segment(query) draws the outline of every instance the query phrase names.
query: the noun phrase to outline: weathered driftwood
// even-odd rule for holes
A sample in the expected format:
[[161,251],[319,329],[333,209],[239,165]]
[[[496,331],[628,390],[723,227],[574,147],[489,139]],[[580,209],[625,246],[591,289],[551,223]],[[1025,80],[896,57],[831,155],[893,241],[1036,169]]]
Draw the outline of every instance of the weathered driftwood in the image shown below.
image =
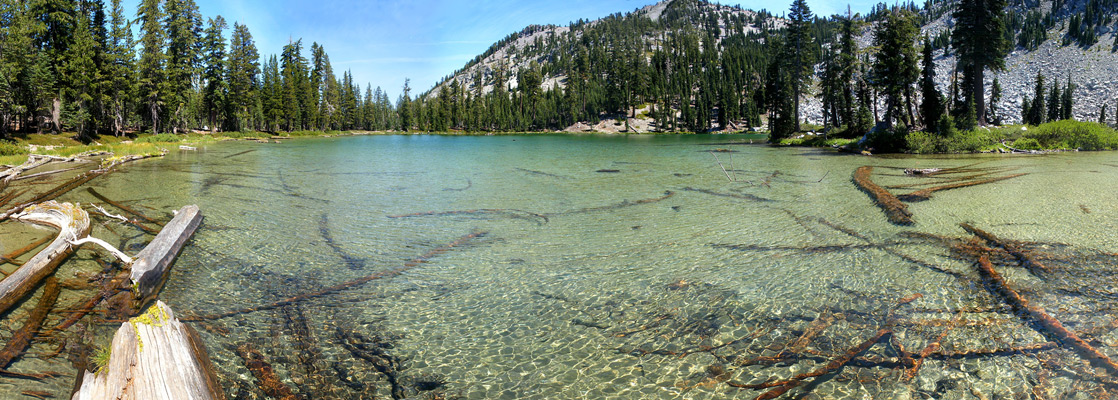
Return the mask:
[[176,215],[146,247],[136,255],[135,260],[131,266],[131,278],[136,290],[134,295],[142,304],[147,302],[161,287],[167,276],[167,271],[186,242],[193,234],[198,227],[202,219],[202,215],[197,205],[189,205],[181,208]]
[[1021,173],[1004,176],[984,179],[965,181],[942,185],[916,191],[897,197],[901,200],[911,202],[922,201],[930,199],[933,192],[973,186],[996,182],[1022,176],[1027,174]]
[[191,338],[192,333],[184,324],[174,317],[172,310],[161,301],[157,301],[147,312],[122,324],[113,338],[109,362],[97,373],[85,372],[78,390],[71,400],[127,399],[148,400],[224,399],[223,392],[206,368],[208,357],[204,349],[198,347],[201,342]]
[[48,314],[56,303],[60,291],[56,278],[50,277],[45,280],[43,295],[29,315],[27,322],[13,334],[7,345],[0,352],[0,369],[5,369],[29,347],[34,336],[39,330]]
[[1048,267],[1034,258],[1027,250],[1022,249],[1010,242],[1000,239],[995,235],[973,226],[967,223],[960,223],[961,227],[968,232],[984,240],[990,244],[1001,248],[1005,250],[1016,258],[1022,266],[1026,268],[1031,274],[1040,278],[1044,278],[1050,271]]
[[909,225],[913,224],[912,213],[907,209],[907,205],[903,203],[895,196],[888,191],[875,184],[870,177],[873,170],[873,166],[863,166],[854,171],[853,180],[858,187],[872,197],[876,204],[883,209],[891,223],[899,225]]
[[1009,286],[1005,279],[995,270],[987,257],[983,254],[978,261],[978,271],[989,283],[990,289],[998,295],[1008,304],[1019,312],[1027,315],[1032,319],[1046,332],[1062,343],[1073,348],[1093,364],[1105,368],[1111,375],[1118,375],[1118,365],[1105,354],[1089,344],[1074,333],[1065,328],[1060,322],[1048,314],[1042,309],[1032,305],[1017,292]]
[[23,212],[15,216],[17,220],[52,226],[60,230],[59,235],[47,247],[25,263],[18,269],[0,282],[0,314],[4,313],[34,288],[46,277],[52,274],[65,258],[71,254],[75,247],[69,242],[86,236],[90,230],[89,215],[78,205],[49,201],[47,202],[26,207]]

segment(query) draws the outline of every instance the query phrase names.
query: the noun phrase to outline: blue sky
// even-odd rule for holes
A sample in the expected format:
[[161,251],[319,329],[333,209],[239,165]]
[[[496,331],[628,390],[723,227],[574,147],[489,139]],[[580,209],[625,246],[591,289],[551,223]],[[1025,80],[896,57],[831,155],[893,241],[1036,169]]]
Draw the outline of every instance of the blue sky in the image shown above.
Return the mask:
[[[395,101],[406,78],[411,78],[411,87],[417,92],[426,90],[443,77],[452,73],[498,40],[531,24],[551,24],[564,25],[579,18],[596,19],[617,12],[630,12],[657,0],[419,0],[196,0],[204,17],[223,16],[232,27],[233,21],[248,25],[262,56],[279,53],[289,39],[302,39],[309,58],[310,43],[317,42],[326,48],[337,75],[349,69],[357,82],[381,86]],[[767,9],[778,16],[786,11],[791,1],[729,0],[721,4],[739,4],[748,9]],[[808,4],[818,16],[845,12],[847,1],[808,0]],[[855,12],[867,12],[876,1],[857,0],[849,2]],[[134,16],[138,0],[125,0],[126,11]]]

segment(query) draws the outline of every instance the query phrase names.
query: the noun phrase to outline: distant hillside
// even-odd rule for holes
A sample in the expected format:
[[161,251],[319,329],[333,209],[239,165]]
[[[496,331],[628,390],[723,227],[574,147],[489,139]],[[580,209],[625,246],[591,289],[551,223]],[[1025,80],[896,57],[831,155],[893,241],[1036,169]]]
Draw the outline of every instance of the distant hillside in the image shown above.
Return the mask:
[[[492,93],[498,83],[512,94],[544,99],[551,93],[554,117],[533,127],[542,129],[595,130],[625,130],[620,121],[627,120],[639,130],[719,130],[761,126],[767,109],[764,76],[774,53],[766,44],[778,37],[788,21],[770,14],[694,0],[668,0],[624,14],[618,13],[598,20],[575,22],[568,26],[530,26],[503,39],[421,96],[424,102],[438,104],[441,91],[453,91],[456,96],[476,98]],[[1117,0],[1018,0],[1007,7],[1007,35],[1015,47],[1006,59],[1006,71],[987,73],[987,91],[996,76],[1004,92],[995,112],[1006,123],[1019,122],[1022,97],[1031,97],[1037,72],[1046,76],[1049,86],[1056,79],[1063,85],[1069,77],[1076,86],[1074,115],[1081,120],[1094,120],[1105,102],[1114,110],[1118,87],[1118,57],[1114,13],[1118,6]],[[922,37],[926,33],[936,44],[937,86],[946,96],[950,89],[956,61],[948,46],[954,1],[930,0],[922,8],[911,4],[899,6],[916,12]],[[854,15],[860,33],[857,42],[865,62],[872,58],[872,29],[891,9],[882,3],[865,15]],[[838,40],[840,16],[817,18],[813,24],[814,45],[804,51],[821,55]],[[811,123],[822,123],[818,73],[803,98],[802,118]],[[560,96],[571,96],[572,90],[583,96],[573,111]],[[526,81],[539,90],[526,90],[521,87]],[[443,103],[455,95],[441,94]]]

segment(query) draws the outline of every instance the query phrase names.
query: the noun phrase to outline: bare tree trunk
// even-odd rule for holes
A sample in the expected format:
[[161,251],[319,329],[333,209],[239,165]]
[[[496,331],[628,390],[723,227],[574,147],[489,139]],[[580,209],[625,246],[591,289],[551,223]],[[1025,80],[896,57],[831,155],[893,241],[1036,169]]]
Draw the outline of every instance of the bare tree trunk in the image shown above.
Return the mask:
[[51,129],[53,133],[61,133],[61,113],[62,103],[60,97],[55,97],[52,102],[51,119],[52,128]]
[[972,96],[974,104],[977,122],[979,126],[983,126],[987,125],[984,92],[984,68],[980,65],[972,65],[974,80],[972,90]]

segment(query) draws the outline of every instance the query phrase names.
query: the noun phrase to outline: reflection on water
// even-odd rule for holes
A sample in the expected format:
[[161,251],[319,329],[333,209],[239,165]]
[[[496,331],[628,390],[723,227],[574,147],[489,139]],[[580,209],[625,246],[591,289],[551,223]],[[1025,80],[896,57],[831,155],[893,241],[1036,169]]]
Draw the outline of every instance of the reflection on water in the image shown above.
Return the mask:
[[[311,398],[751,398],[786,385],[789,398],[1019,398],[1105,395],[1118,382],[1015,312],[981,282],[974,263],[981,252],[1019,293],[1109,356],[1117,355],[1118,335],[1111,310],[1118,300],[1115,183],[1118,172],[1114,153],[1061,154],[1036,157],[971,156],[874,158],[745,144],[748,138],[724,136],[532,136],[478,137],[390,136],[300,140],[276,144],[220,144],[134,165],[92,184],[97,191],[156,216],[187,203],[199,203],[207,219],[180,257],[161,297],[181,315],[222,317],[193,323],[206,341],[227,393],[236,398],[264,398],[243,357],[262,356],[293,392]],[[983,185],[934,192],[927,201],[908,203],[916,224],[895,227],[849,179],[857,166],[875,165],[874,181],[901,194],[930,178],[906,176],[901,169],[966,167],[978,162],[984,170],[1026,175]],[[965,221],[990,232],[1047,265],[1050,274],[1034,276],[1010,252],[973,238],[958,226]],[[63,370],[69,364],[28,359],[15,367]],[[143,242],[125,227],[117,236],[100,226],[94,234]],[[62,394],[73,380],[51,380],[52,390]],[[824,369],[830,361],[845,358],[842,368]],[[71,200],[91,201],[85,192],[74,192]],[[95,331],[103,339],[112,327],[104,324]]]

